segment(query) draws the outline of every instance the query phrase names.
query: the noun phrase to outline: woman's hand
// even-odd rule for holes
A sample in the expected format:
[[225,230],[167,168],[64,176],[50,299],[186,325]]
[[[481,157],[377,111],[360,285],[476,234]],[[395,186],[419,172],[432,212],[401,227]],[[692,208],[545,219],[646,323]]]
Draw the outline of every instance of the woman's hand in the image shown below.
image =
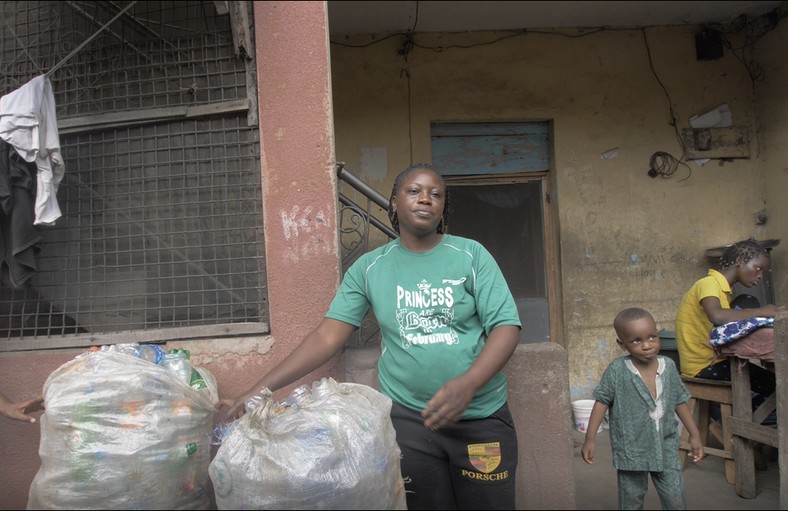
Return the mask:
[[229,399],[221,399],[216,403],[215,408],[218,411],[224,411],[226,408],[226,415],[231,419],[235,419],[239,417],[245,413],[245,401],[238,399],[239,400]]
[[420,413],[425,419],[424,426],[434,431],[459,420],[469,405],[476,391],[476,388],[464,382],[462,376],[448,381],[441,387],[427,404],[427,407]]
[[234,420],[240,417],[248,411],[246,404],[252,399],[261,395],[261,392],[255,390],[251,390],[235,399],[220,399],[215,406],[215,409],[219,411],[226,409],[226,413],[227,417]]
[[772,304],[767,304],[763,306],[758,310],[762,313],[757,315],[770,316],[775,316],[779,313],[786,311],[786,306],[779,306]]
[[520,327],[513,325],[500,325],[491,331],[480,354],[466,372],[461,375],[446,382],[435,394],[421,413],[425,419],[424,423],[427,428],[435,430],[459,420],[471,402],[476,392],[480,389],[497,373],[501,371],[519,343]]
[[318,326],[303,339],[295,349],[281,362],[265,375],[244,394],[235,399],[222,399],[214,406],[218,410],[227,409],[227,415],[233,419],[241,416],[247,411],[246,406],[250,399],[263,395],[263,393],[276,391],[294,382],[320,367],[339,351],[355,328],[350,324],[325,317]]
[[28,414],[44,409],[43,396],[40,395],[32,399],[23,402],[13,403],[4,398],[0,398],[0,414],[10,419],[27,422],[32,424],[36,422],[36,419]]

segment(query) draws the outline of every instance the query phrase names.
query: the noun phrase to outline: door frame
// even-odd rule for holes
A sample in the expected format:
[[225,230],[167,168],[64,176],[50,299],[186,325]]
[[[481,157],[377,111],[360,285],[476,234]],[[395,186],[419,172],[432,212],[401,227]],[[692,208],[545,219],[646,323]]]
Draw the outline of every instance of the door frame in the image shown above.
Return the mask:
[[545,272],[550,334],[550,341],[564,346],[564,338],[561,318],[563,317],[562,308],[562,296],[559,277],[560,257],[558,234],[557,208],[554,199],[555,195],[552,180],[549,172],[545,171],[534,172],[448,176],[443,176],[448,186],[475,186],[517,184],[538,181],[540,185],[543,231],[543,242],[545,258]]

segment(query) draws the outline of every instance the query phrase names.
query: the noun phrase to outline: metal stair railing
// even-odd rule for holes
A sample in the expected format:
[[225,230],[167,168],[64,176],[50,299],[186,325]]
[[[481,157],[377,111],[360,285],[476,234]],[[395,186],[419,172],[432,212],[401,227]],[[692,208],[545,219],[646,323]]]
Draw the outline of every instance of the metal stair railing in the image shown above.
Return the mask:
[[[387,212],[389,204],[389,200],[349,171],[342,162],[337,162],[337,176],[342,183],[346,183],[359,193],[362,198],[358,203],[340,190],[338,196],[340,206],[338,216],[339,238],[342,255],[342,263],[343,273],[350,267],[355,260],[370,249],[370,240],[371,228],[375,229],[378,234],[378,238],[387,242],[398,237],[397,233],[371,213],[374,206],[378,206]],[[355,348],[369,347],[380,342],[380,328],[371,310],[364,319],[361,326],[348,343],[348,347]]]

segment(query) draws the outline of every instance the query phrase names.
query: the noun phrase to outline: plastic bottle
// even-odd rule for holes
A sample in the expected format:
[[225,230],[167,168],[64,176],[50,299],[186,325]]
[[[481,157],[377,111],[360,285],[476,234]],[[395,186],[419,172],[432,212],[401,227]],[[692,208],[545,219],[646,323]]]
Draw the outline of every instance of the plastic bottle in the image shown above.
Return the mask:
[[236,419],[229,422],[220,423],[214,426],[214,427],[211,439],[211,445],[221,445],[223,442],[236,427],[240,419]]
[[[189,385],[193,388],[197,390],[203,389],[207,388],[207,385],[201,374],[190,364],[191,371],[189,378]],[[190,353],[188,349],[175,348],[171,350],[170,349],[170,353],[179,353],[183,355],[186,360],[190,361]]]
[[186,448],[187,456],[191,456],[195,454],[198,450],[198,445],[194,442],[190,442],[186,444]]
[[140,358],[147,361],[157,365],[160,365],[163,360],[165,355],[165,351],[160,347],[156,345],[152,344],[141,344],[137,349]]
[[124,343],[115,344],[103,345],[99,348],[101,352],[112,353],[124,353],[136,356],[135,352],[135,348],[136,344]]
[[262,403],[263,399],[261,395],[254,395],[245,402],[245,407],[247,412],[251,411],[258,407]]
[[204,379],[201,375],[196,368],[192,367],[190,382],[190,386],[196,390],[206,389],[207,385]]
[[190,351],[186,349],[178,348],[174,348],[169,350],[170,355],[171,354],[182,354],[182,355],[185,359],[190,360]]
[[192,369],[191,364],[185,353],[182,352],[185,350],[170,350],[170,352],[164,355],[161,365],[172,371],[178,379],[187,385],[190,385]]
[[304,384],[294,389],[288,397],[280,404],[294,408],[299,408],[311,399],[312,395],[312,388],[308,385]]

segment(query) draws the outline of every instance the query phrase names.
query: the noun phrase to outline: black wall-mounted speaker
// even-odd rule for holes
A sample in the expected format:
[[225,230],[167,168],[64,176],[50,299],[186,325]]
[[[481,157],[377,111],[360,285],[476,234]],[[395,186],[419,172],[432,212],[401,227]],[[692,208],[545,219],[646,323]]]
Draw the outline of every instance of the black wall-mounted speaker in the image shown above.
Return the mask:
[[721,33],[716,31],[707,29],[695,35],[696,54],[697,60],[715,60],[721,58],[723,55],[723,38]]

